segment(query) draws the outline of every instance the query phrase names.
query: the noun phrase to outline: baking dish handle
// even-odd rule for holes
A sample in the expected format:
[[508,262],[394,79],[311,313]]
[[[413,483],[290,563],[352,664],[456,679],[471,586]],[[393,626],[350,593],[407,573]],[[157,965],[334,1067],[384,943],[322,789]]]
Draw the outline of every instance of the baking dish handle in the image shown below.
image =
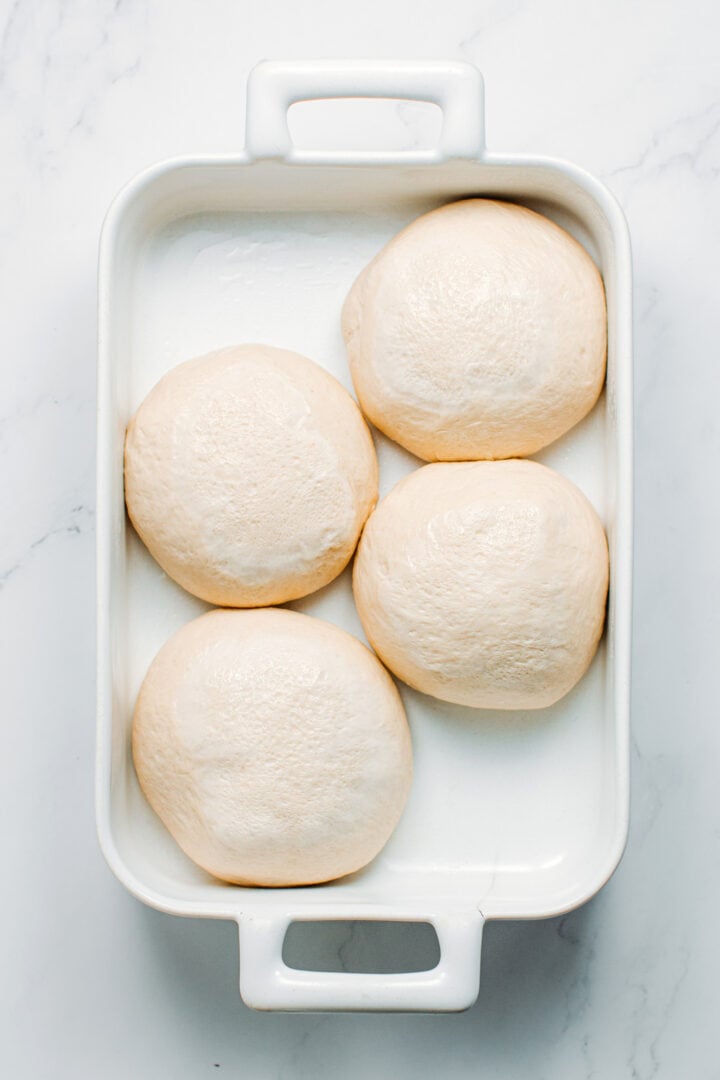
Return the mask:
[[[384,921],[419,921],[431,923],[436,931],[440,948],[440,960],[435,968],[421,972],[376,974],[296,970],[287,966],[282,959],[283,944],[288,927],[297,918],[288,914],[264,917],[244,916],[239,919],[240,959],[240,993],[246,1005],[259,1010],[318,1011],[460,1011],[471,1006],[478,997],[483,918],[478,910],[470,913],[400,919],[395,913],[373,916]],[[342,919],[353,918],[352,914],[344,913]]]
[[[422,61],[327,60],[323,61],[264,61],[255,66],[248,78],[246,120],[246,150],[254,158],[279,158],[289,161],[336,161],[380,160],[429,162],[461,157],[477,158],[483,150],[483,85],[481,73],[471,64],[454,61]],[[384,98],[423,101],[437,104],[443,115],[441,134],[437,147],[426,151],[411,150],[392,153],[347,151],[305,152],[294,149],[286,115],[291,104],[303,101],[338,98]]]

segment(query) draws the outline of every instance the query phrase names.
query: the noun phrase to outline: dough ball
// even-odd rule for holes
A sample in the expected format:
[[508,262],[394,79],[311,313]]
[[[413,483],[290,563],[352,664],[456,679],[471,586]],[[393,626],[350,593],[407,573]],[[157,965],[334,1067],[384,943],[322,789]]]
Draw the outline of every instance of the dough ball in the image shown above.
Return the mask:
[[342,322],[355,389],[365,414],[380,430],[424,460],[475,460],[530,455],[564,434],[592,409],[604,383],[606,348],[606,311],[602,279],[588,254],[569,234],[545,217],[517,205],[485,199],[472,199],[451,204],[420,217],[392,239],[357,279],[345,303]]
[[365,528],[354,567],[355,600],[366,635],[382,660],[397,676],[420,691],[454,703],[491,709],[533,709],[552,705],[577,683],[589,666],[602,633],[608,580],[608,552],[602,525],[589,502],[573,484],[550,469],[533,461],[512,460],[493,462],[428,464],[401,481],[379,505]]
[[354,550],[362,527],[377,499],[377,461],[370,433],[354,400],[332,376],[308,359],[284,350],[258,344],[224,349],[176,366],[151,390],[128,427],[125,451],[125,490],[128,513],[140,537],[162,568],[186,590],[213,604],[242,607],[269,605],[299,598],[327,584],[344,569]]
[[342,630],[311,617],[284,609],[251,611],[212,611],[185,625],[157,654],[142,685],[134,715],[133,752],[138,779],[150,804],[188,857],[219,879],[246,885],[287,886],[324,882],[358,870],[372,860],[386,843],[401,815],[411,784],[412,764],[410,734],[400,697],[390,676],[366,646]]

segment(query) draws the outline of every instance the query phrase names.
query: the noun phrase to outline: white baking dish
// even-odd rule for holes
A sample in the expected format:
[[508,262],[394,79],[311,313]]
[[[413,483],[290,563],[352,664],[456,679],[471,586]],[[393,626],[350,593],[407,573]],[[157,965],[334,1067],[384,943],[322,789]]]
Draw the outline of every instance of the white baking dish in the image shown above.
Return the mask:
[[[97,814],[101,845],[112,870],[135,896],[157,908],[180,915],[236,919],[240,929],[240,992],[250,1006],[271,1009],[457,1010],[471,1005],[478,992],[481,936],[484,919],[537,918],[564,912],[589,899],[609,878],[624,849],[628,809],[628,720],[631,571],[631,262],[626,224],[617,203],[601,184],[576,167],[543,158],[488,153],[483,146],[481,77],[473,67],[450,63],[263,63],[250,75],[245,154],[165,162],[139,176],[114,200],[101,242],[98,488],[98,735]],[[594,503],[609,530],[611,587],[607,633],[590,673],[558,706],[539,713],[489,713],[448,706],[401,687],[414,734],[415,782],[406,813],[387,847],[371,866],[350,878],[318,887],[269,890],[231,886],[212,879],[185,858],[146,805],[133,772],[128,737],[136,691],[154,653],[178,626],[206,608],[166,578],[125,523],[121,458],[126,421],[148,390],[165,371],[186,358],[233,342],[262,341],[307,353],[351,387],[339,327],[340,303],[358,271],[401,226],[432,206],[469,195],[491,195],[527,203],[563,224],[587,246],[603,272],[608,300],[609,342],[607,390],[590,418],[538,457],[577,482]],[[439,147],[431,151],[399,153],[301,153],[292,148],[285,117],[295,100],[354,96],[416,99],[438,103],[444,115]],[[299,972],[282,963],[282,943],[290,921],[364,919],[428,921],[436,928],[442,956],[435,970],[387,975]],[[362,638],[346,573],[334,585],[293,606],[339,624]],[[383,492],[417,462],[378,435]]]

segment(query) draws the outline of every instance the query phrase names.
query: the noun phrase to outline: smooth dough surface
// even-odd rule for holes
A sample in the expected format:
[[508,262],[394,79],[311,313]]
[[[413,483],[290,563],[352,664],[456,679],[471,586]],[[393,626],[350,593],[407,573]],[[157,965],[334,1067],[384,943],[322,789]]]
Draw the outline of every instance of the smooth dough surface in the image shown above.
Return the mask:
[[393,238],[360,275],[345,301],[342,323],[353,381],[363,411],[380,430],[426,461],[506,458],[531,454],[563,435],[592,409],[604,384],[606,348],[606,309],[602,279],[588,254],[576,240],[549,219],[521,206],[487,199],[471,199],[447,205],[418,218]]
[[128,427],[125,451],[125,493],[129,517],[146,546],[165,571],[188,591],[216,605],[246,607],[282,603],[308,594],[327,584],[344,569],[354,550],[363,525],[377,499],[378,469],[372,438],[355,402],[340,384],[317,364],[292,352],[261,345],[246,345],[221,350],[176,366],[148,394]]
[[270,609],[251,611],[214,610],[187,624],[162,648],[149,669],[138,698],[133,725],[133,755],[139,782],[150,804],[186,854],[208,872],[224,880],[244,885],[289,886],[327,881],[360,869],[378,854],[398,822],[410,788],[412,772],[411,740],[403,707],[394,682],[373,654],[361,642],[334,626],[289,610]]
[[356,603],[366,635],[382,660],[397,676],[420,691],[454,703],[491,709],[533,709],[552,705],[577,683],[589,666],[603,630],[608,579],[608,553],[604,530],[591,504],[573,484],[549,468],[532,461],[510,460],[494,462],[440,463],[424,466],[400,482],[381,502],[366,525],[355,562],[353,584]]

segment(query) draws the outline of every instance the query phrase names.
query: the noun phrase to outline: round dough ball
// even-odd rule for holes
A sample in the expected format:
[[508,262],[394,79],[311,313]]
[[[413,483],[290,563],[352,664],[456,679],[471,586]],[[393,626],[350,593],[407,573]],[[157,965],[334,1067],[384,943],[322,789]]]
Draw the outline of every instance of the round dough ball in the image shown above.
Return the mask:
[[358,278],[345,303],[342,322],[354,385],[364,412],[379,429],[424,460],[470,460],[530,455],[565,433],[591,410],[604,384],[606,346],[606,311],[602,279],[588,254],[569,234],[545,217],[518,205],[484,199],[470,199],[445,206],[417,219],[390,241]]
[[569,691],[587,670],[602,634],[608,579],[608,553],[603,527],[589,502],[573,484],[547,467],[529,460],[425,465],[400,482],[380,504],[364,530],[354,567],[354,595],[365,633],[381,659],[401,679],[422,692],[457,704],[494,709],[534,709],[551,705]]
[[261,345],[247,345],[225,349],[181,364],[166,374],[147,396],[128,427],[125,451],[125,490],[128,513],[137,532],[161,567],[185,589],[206,601],[223,606],[252,607],[286,602],[319,589],[340,574],[351,557],[363,525],[377,499],[378,467],[372,439],[355,401],[330,374],[308,359],[288,351]]
[[214,876],[240,885],[291,886],[327,881],[356,871],[372,860],[386,843],[401,815],[410,788],[412,769],[410,734],[400,697],[393,681],[374,655],[361,642],[334,626],[289,610],[270,609],[254,611],[212,611],[185,625],[157,654],[142,685],[134,715],[133,752],[138,779],[150,804],[187,855]]

